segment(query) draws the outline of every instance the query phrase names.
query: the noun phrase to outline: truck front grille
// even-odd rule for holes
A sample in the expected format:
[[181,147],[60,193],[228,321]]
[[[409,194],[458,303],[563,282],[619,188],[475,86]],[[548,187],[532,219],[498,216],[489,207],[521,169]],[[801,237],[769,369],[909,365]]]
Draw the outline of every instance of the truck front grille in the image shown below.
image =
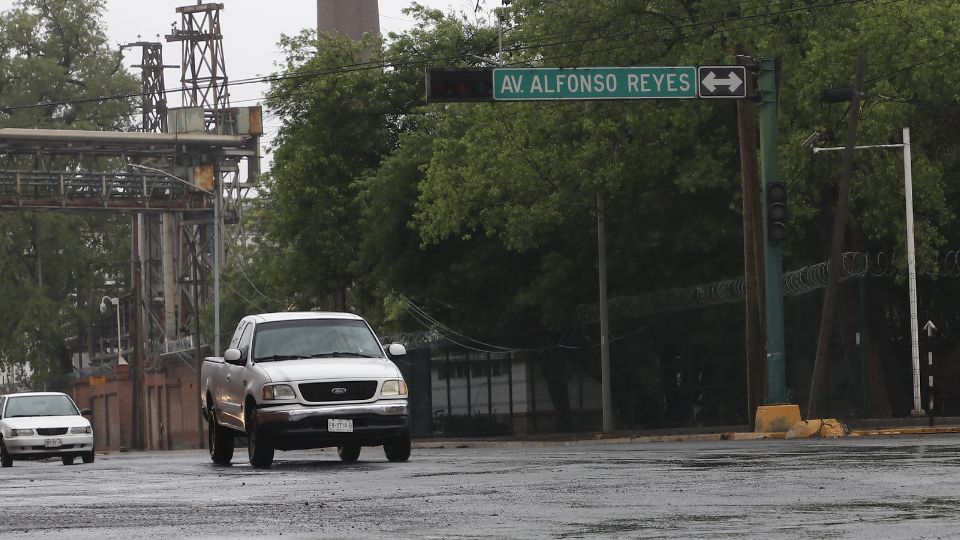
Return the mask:
[[304,399],[311,402],[326,402],[349,401],[367,400],[373,397],[377,388],[377,381],[338,381],[340,382],[306,383],[299,385],[300,392]]

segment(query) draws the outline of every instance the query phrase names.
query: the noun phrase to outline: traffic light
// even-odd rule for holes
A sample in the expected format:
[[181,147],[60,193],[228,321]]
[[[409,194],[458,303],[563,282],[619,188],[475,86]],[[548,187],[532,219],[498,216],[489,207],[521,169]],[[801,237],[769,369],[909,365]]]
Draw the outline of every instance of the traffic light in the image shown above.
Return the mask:
[[787,190],[785,184],[780,182],[774,182],[767,185],[767,223],[768,241],[776,243],[784,240],[786,236],[787,206]]
[[445,102],[484,102],[493,100],[493,76],[491,68],[476,68],[462,69],[440,68],[428,68],[426,72],[426,99],[428,103]]

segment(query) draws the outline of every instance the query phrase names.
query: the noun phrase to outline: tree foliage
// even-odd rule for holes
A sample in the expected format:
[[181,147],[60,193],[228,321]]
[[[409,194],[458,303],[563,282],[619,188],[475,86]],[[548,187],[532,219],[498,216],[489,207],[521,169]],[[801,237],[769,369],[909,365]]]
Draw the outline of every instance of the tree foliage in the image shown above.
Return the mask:
[[[106,288],[110,284],[118,288],[128,271],[129,229],[122,219],[103,216],[8,212],[0,215],[0,299],[6,307],[0,315],[0,361],[8,367],[29,365],[38,386],[69,369],[68,340],[86,334],[103,292],[115,295],[120,291]],[[107,129],[123,128],[132,109],[130,102],[115,99],[99,100],[90,98],[128,94],[137,90],[138,82],[122,69],[120,54],[108,46],[100,18],[104,4],[98,0],[22,0],[0,16],[0,127]],[[32,159],[20,162],[7,158],[4,169],[30,169],[36,165]],[[68,170],[80,164],[55,159],[49,166]]]
[[[605,196],[610,296],[633,295],[735,278],[743,274],[740,169],[735,102],[724,100],[446,104],[423,104],[423,69],[428,66],[479,66],[497,52],[497,23],[415,7],[410,13],[419,23],[411,32],[351,45],[341,39],[305,35],[284,41],[290,61],[283,74],[293,77],[274,84],[269,104],[283,117],[264,216],[273,270],[264,276],[298,299],[297,305],[328,305],[331,292],[345,291],[346,304],[395,329],[416,329],[421,323],[406,310],[405,298],[416,298],[441,319],[475,334],[532,346],[550,346],[579,326],[577,305],[596,302],[597,195]],[[817,130],[825,147],[843,145],[847,116],[861,113],[858,145],[898,142],[902,127],[912,128],[917,251],[920,267],[935,272],[939,256],[958,243],[956,187],[950,180],[958,171],[957,135],[947,128],[958,115],[957,72],[949,67],[956,54],[960,6],[951,2],[878,2],[677,0],[580,2],[516,0],[504,11],[504,61],[515,66],[672,66],[733,64],[735,45],[742,44],[751,56],[778,59],[780,178],[790,190],[789,239],[784,243],[785,269],[815,264],[828,258],[841,154],[814,154],[800,143]],[[899,152],[858,150],[845,249],[885,253],[904,266],[903,164]],[[859,54],[870,58],[862,111],[849,111],[849,104],[822,102],[824,88],[850,86]],[[715,335],[702,342],[721,343],[742,338]]]

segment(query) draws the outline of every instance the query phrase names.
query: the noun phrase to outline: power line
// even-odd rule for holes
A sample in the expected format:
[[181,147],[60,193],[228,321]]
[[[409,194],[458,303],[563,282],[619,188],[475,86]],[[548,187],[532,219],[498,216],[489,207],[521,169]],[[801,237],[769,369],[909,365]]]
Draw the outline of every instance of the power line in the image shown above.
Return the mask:
[[[792,13],[800,11],[811,11],[815,9],[820,9],[865,2],[871,2],[875,0],[838,0],[833,2],[811,6],[804,6],[776,11],[746,15],[741,15],[730,17],[723,17],[709,20],[692,22],[654,28],[634,30],[617,34],[597,36],[560,42],[534,44],[518,47],[517,50],[532,48],[536,49],[569,44],[585,43],[602,39],[605,40],[629,37],[639,34],[671,30],[680,30],[700,26],[722,24],[728,22],[747,20],[758,18],[764,18]],[[886,3],[902,2],[906,0],[890,0]]]
[[[544,48],[567,44],[582,43],[628,37],[635,35],[670,30],[680,30],[697,26],[722,24],[735,21],[769,17],[792,13],[876,1],[874,0],[838,0],[830,3],[799,7],[748,15],[725,17],[702,21],[635,30],[611,35],[599,35],[580,39],[547,43],[532,43],[521,46],[517,50]],[[279,82],[285,80],[342,74],[373,69],[399,68],[441,61],[455,61],[465,59],[463,54],[435,57],[426,57],[414,60],[387,59],[379,61],[356,62],[302,73],[252,77],[226,82],[227,86],[236,86]],[[0,107],[0,111],[7,113],[36,108],[63,106],[114,100],[131,99],[145,96],[142,92],[117,95],[83,98],[66,101],[41,103],[8,107]],[[186,88],[164,90],[166,94],[181,93],[190,90]],[[578,56],[584,53],[542,58],[552,60]],[[888,0],[885,4],[898,3],[906,0]],[[603,52],[617,48],[591,52]],[[716,32],[711,30],[708,35]]]

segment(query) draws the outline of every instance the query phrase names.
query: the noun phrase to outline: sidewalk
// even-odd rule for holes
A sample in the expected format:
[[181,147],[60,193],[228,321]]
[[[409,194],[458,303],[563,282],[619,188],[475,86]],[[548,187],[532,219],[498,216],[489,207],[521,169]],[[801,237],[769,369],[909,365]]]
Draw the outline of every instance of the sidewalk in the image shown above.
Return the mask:
[[[414,448],[517,448],[527,446],[543,447],[552,446],[573,446],[607,444],[623,444],[647,442],[664,442],[784,439],[786,432],[758,433],[749,431],[749,426],[719,426],[713,427],[618,432],[613,434],[585,433],[552,434],[548,435],[487,438],[453,438],[417,439],[413,441]],[[913,418],[872,419],[852,420],[848,425],[851,437],[960,433],[960,417],[935,418],[934,426],[930,427],[928,417]]]

